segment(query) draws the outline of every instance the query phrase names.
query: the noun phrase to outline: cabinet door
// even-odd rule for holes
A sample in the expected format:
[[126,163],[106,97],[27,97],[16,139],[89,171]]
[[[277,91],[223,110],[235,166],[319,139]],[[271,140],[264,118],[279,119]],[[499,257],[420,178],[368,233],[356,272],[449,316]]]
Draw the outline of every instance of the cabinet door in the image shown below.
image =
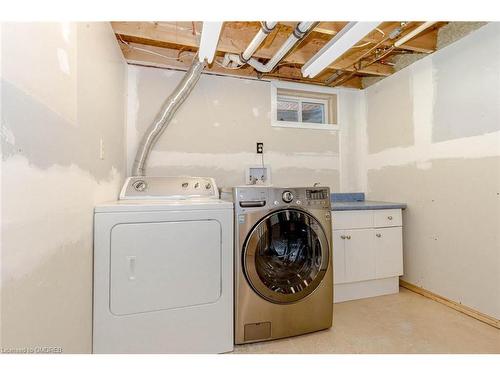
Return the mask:
[[373,244],[374,229],[361,229],[357,230],[346,230],[345,233],[345,282],[351,282],[374,279],[375,277],[375,256]]
[[392,227],[390,228],[377,228],[374,232],[374,242],[376,261],[376,274],[377,278],[389,277],[403,275],[403,260],[402,237],[402,227]]
[[334,284],[337,284],[345,282],[345,231],[339,231],[335,230],[333,233],[333,255],[334,277]]

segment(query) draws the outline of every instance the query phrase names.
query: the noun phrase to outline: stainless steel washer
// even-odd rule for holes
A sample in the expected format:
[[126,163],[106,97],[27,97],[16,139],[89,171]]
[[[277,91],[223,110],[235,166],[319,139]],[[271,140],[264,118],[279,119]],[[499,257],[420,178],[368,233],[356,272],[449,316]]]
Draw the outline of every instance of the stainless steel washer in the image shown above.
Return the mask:
[[333,298],[332,233],[330,195],[329,189],[325,187],[302,188],[250,187],[234,187],[232,193],[235,206],[235,344],[276,339],[326,329],[332,326]]

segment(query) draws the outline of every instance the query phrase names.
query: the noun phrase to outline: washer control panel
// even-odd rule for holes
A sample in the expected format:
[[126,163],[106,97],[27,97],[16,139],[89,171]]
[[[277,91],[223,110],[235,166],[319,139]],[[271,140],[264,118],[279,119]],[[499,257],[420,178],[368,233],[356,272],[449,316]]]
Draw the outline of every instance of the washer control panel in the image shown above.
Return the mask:
[[306,198],[309,200],[322,200],[327,199],[329,198],[328,189],[324,189],[320,188],[322,189],[306,189]]
[[274,209],[282,207],[295,206],[313,209],[326,209],[330,210],[331,206],[330,199],[330,192],[328,187],[300,188],[257,187],[257,186],[244,186],[233,188],[233,192],[232,196],[235,204],[235,208],[244,211],[263,208]]
[[305,205],[310,208],[326,208],[331,207],[330,198],[330,193],[328,188],[318,188],[305,188]]

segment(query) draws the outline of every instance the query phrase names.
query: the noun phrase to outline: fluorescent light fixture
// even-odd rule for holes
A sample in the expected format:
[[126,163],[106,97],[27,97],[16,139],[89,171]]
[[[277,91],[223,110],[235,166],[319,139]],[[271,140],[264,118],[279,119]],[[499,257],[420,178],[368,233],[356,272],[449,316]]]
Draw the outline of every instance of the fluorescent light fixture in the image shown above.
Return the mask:
[[313,78],[326,68],[343,54],[357,43],[380,24],[380,22],[350,22],[341,30],[303,66],[301,70],[304,77]]
[[206,59],[208,63],[212,62],[215,54],[223,22],[203,22],[200,44],[199,48],[198,55],[200,62],[204,61]]
[[426,22],[421,25],[404,36],[395,42],[393,46],[398,47],[410,40],[423,31],[431,26],[437,22]]

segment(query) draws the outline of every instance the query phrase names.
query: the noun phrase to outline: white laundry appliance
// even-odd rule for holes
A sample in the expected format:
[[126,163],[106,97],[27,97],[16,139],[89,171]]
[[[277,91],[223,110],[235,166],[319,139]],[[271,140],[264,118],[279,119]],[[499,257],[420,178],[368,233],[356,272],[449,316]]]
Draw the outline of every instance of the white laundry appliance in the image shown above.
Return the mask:
[[132,177],[126,182],[119,201],[95,207],[93,338],[93,353],[220,353],[233,350],[233,204],[218,199],[218,190],[213,179],[192,177]]

